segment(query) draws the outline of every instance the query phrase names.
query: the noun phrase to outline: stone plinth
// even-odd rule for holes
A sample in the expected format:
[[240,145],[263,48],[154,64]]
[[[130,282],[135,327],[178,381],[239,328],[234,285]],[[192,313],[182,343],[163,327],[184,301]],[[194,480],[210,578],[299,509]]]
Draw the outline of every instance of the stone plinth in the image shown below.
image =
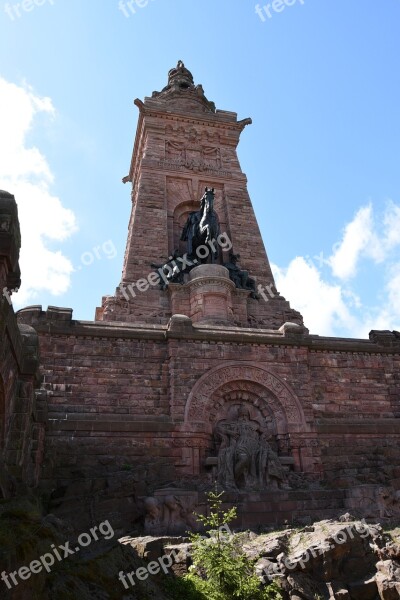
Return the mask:
[[233,528],[244,529],[253,529],[260,526],[275,526],[283,524],[284,522],[302,524],[308,524],[322,518],[337,518],[344,511],[345,494],[343,490],[328,489],[324,490],[317,489],[309,490],[274,490],[256,493],[237,494],[231,493],[226,493],[223,498],[222,510],[227,510],[233,505],[237,506],[237,519],[233,524]]
[[190,316],[193,322],[213,322],[217,321],[231,323],[233,322],[232,299],[231,293],[235,288],[234,283],[230,280],[228,269],[220,265],[212,264],[204,264],[193,269],[190,273],[190,280],[188,284],[190,296]]

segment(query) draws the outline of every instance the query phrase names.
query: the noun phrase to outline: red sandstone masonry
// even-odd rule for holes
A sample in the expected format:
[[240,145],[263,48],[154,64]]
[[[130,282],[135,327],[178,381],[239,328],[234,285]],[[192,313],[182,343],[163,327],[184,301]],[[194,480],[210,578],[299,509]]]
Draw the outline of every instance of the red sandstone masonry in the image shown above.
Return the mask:
[[[1,293],[0,300],[0,498],[8,498],[17,491],[36,486],[39,480],[44,444],[44,423],[46,416],[46,407],[41,394],[35,394],[35,388],[38,384],[38,343],[35,331],[29,327],[24,326],[18,327],[13,309],[5,294]],[[20,271],[18,262],[20,246],[20,235],[17,208],[14,197],[9,193],[0,191],[0,290],[10,290],[20,286]]]
[[[391,332],[371,332],[369,341],[310,336],[300,317],[279,295],[267,302],[251,299],[248,291],[231,289],[217,295],[217,277],[210,272],[204,287],[191,294],[191,283],[172,285],[164,292],[155,287],[127,301],[120,292],[104,298],[95,322],[73,321],[71,309],[31,307],[19,312],[19,322],[35,328],[40,339],[42,386],[49,406],[41,490],[49,494],[51,511],[84,524],[109,517],[114,526],[129,527],[143,519],[141,499],[174,482],[190,490],[212,484],[212,464],[217,452],[212,429],[229,406],[244,405],[258,421],[267,424],[282,462],[305,483],[322,480],[327,490],[280,490],[259,495],[241,494],[239,500],[239,521],[243,527],[286,519],[336,516],[345,506],[347,489],[356,484],[399,482],[400,440],[400,341]],[[132,184],[132,210],[122,276],[123,283],[131,283],[150,274],[150,263],[161,263],[178,247],[184,251],[178,237],[189,211],[195,209],[205,186],[216,187],[216,210],[243,268],[261,284],[272,283],[272,275],[236,152],[241,132],[250,121],[238,121],[236,113],[214,111],[199,88],[168,90],[137,104],[141,112],[128,179]],[[222,302],[207,312],[202,304],[207,293]]]
[[[233,250],[241,255],[241,264],[260,285],[274,284],[272,273],[247,189],[247,180],[241,169],[236,150],[241,133],[250,120],[238,121],[236,113],[206,110],[200,99],[189,102],[183,93],[166,101],[162,95],[136,102],[140,112],[138,127],[128,180],[132,182],[132,210],[122,276],[122,285],[130,284],[149,275],[152,263],[161,264],[179,247],[181,251],[185,251],[179,240],[182,227],[189,212],[197,209],[200,198],[206,186],[216,188],[215,208],[219,217],[222,231],[226,232],[233,243]],[[118,288],[115,295],[103,298],[102,307],[97,310],[97,320],[157,323],[166,324],[173,313],[169,294],[151,288],[127,300]],[[233,319],[243,327],[260,326],[278,328],[286,321],[302,323],[302,318],[282,297],[276,296],[268,302],[258,302],[240,291],[232,297]],[[182,303],[173,301],[174,312],[180,310],[182,314],[189,314],[188,299],[182,295]],[[227,251],[223,260],[229,260]],[[205,167],[204,152],[208,162]]]
[[[277,332],[199,326],[195,328],[188,322],[183,327],[138,327],[131,324],[83,323],[67,320],[54,321],[38,309],[27,309],[19,314],[19,321],[32,325],[39,332],[45,388],[49,399],[49,422],[46,442],[47,457],[41,485],[53,490],[55,485],[68,490],[65,502],[54,512],[66,516],[83,502],[78,489],[85,488],[85,497],[94,498],[96,514],[101,517],[112,503],[107,498],[113,488],[121,499],[114,508],[120,519],[132,519],[140,515],[140,508],[122,503],[123,494],[146,495],[164,482],[176,480],[181,476],[205,477],[209,473],[204,461],[215,453],[212,436],[206,425],[210,414],[204,412],[204,426],[195,424],[186,431],[185,414],[189,397],[202,377],[208,382],[217,368],[231,365],[244,375],[221,384],[222,395],[242,392],[250,403],[267,401],[270,407],[277,406],[273,390],[264,387],[257,381],[242,381],[255,365],[288,385],[301,405],[306,426],[298,430],[290,425],[286,434],[278,435],[281,452],[294,458],[296,470],[345,488],[355,480],[367,483],[385,469],[392,479],[400,457],[398,409],[398,381],[388,376],[400,359],[394,348],[386,349],[370,341],[346,341],[302,335],[296,338]],[[272,520],[306,515],[297,504],[294,512],[277,511]],[[319,514],[330,515],[334,508],[329,501]],[[90,502],[82,513],[82,519],[87,518],[94,506]],[[216,379],[216,401],[221,397]],[[127,484],[121,483],[121,476],[125,473]]]

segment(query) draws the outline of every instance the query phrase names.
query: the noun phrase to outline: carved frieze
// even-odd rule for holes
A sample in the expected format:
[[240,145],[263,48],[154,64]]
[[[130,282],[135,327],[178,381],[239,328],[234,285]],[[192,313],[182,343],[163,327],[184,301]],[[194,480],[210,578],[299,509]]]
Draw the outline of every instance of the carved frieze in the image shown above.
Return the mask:
[[[154,160],[154,168],[163,170],[183,172],[187,170],[195,172],[210,174],[220,177],[228,177],[232,176],[232,171],[223,170],[210,166],[203,162],[188,161],[181,158],[167,160],[167,159]],[[150,164],[147,166],[153,166]]]
[[170,140],[172,139],[167,139],[165,143],[165,161],[178,161],[182,159],[182,164],[189,163],[197,164],[198,163],[204,164],[205,167],[218,169],[221,168],[221,149],[217,146],[202,145],[197,141],[193,142]]
[[170,137],[178,138],[192,144],[200,144],[200,143],[212,145],[218,145],[222,143],[220,132],[207,127],[203,127],[200,129],[193,127],[184,127],[181,125],[176,125],[168,124],[165,128],[165,135]]

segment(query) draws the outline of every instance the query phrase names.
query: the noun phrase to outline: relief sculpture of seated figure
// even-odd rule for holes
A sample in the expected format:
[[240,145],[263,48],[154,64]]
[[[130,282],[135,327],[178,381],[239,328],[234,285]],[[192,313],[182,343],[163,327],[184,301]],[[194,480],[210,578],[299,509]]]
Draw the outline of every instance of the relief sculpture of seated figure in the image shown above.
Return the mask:
[[218,482],[224,489],[234,491],[240,490],[247,491],[258,491],[268,489],[287,488],[286,475],[278,457],[268,442],[268,433],[262,429],[258,422],[250,419],[249,410],[242,405],[237,412],[237,419],[229,421],[225,420],[218,422],[215,428],[215,436],[220,442],[218,457]]

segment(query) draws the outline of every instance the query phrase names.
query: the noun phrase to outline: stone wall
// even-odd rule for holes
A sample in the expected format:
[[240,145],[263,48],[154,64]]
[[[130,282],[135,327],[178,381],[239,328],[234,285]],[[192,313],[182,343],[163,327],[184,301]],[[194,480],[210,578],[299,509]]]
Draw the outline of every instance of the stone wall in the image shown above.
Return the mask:
[[[280,331],[241,329],[193,323],[188,317],[175,316],[167,326],[148,326],[125,323],[72,321],[72,310],[34,307],[19,311],[18,322],[35,328],[40,338],[42,387],[49,398],[49,417],[42,487],[52,494],[53,510],[68,516],[80,506],[80,519],[102,518],[111,512],[116,522],[121,524],[143,520],[143,500],[164,486],[173,485],[180,489],[206,490],[216,477],[217,445],[214,426],[235,406],[246,406],[253,418],[268,422],[275,449],[291,481],[291,487],[309,488],[310,492],[274,492],[282,501],[281,509],[270,512],[270,518],[304,517],[311,505],[305,504],[305,493],[312,500],[317,485],[319,499],[313,510],[317,518],[332,513],[356,485],[397,485],[400,454],[398,408],[398,384],[395,376],[400,350],[396,337],[392,333],[392,345],[385,345],[375,331],[369,340],[346,340],[309,335],[304,328],[283,327]],[[245,525],[258,510],[245,508],[239,519]],[[267,495],[240,500],[244,508],[253,502],[267,502]],[[340,494],[324,493],[323,489],[341,489]]]
[[44,425],[46,418],[46,398],[44,392],[36,391],[40,383],[38,369],[39,363],[38,338],[34,329],[27,325],[18,326],[11,302],[12,293],[20,285],[20,272],[18,262],[20,246],[20,236],[17,209],[14,197],[6,192],[0,192],[0,288],[1,292],[0,305],[0,491],[0,497],[9,497],[30,487],[36,487],[39,479],[44,447]]

